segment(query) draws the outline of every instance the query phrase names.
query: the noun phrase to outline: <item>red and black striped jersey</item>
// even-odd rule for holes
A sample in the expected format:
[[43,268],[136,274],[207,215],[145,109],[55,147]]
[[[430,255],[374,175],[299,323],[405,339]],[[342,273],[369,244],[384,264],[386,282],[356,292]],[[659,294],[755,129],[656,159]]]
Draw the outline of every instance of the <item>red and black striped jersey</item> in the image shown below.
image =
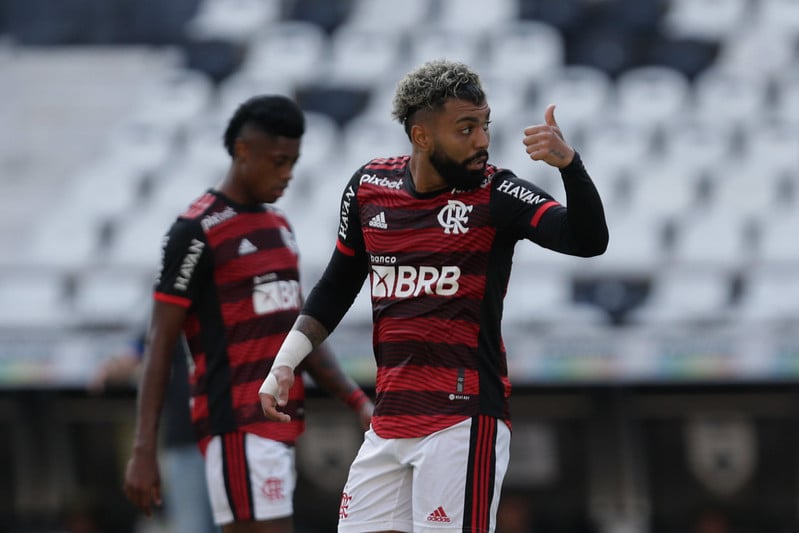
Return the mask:
[[263,414],[259,401],[258,390],[301,306],[297,247],[289,223],[279,211],[267,205],[249,206],[238,205],[216,191],[208,191],[175,221],[165,238],[161,272],[155,288],[155,299],[185,306],[188,310],[184,333],[194,363],[191,378],[191,406],[192,420],[202,444],[211,436],[237,430],[292,444],[304,429],[303,414],[304,388],[300,372],[290,393],[286,411],[293,420],[288,423],[268,421]]
[[[527,239],[554,250],[575,255],[593,255],[603,250],[608,238],[601,202],[578,157],[564,174],[568,198],[582,214],[573,214],[540,188],[508,171],[488,165],[482,185],[472,190],[447,190],[426,194],[416,192],[409,169],[409,156],[371,161],[355,173],[343,192],[337,248],[328,270],[312,292],[302,312],[316,317],[331,330],[340,316],[327,316],[334,284],[350,269],[369,276],[373,311],[373,342],[377,366],[375,410],[371,425],[384,438],[422,437],[480,413],[510,421],[508,402],[510,391],[505,350],[500,327],[504,297],[510,276],[513,251],[518,240]],[[349,301],[339,293],[335,299]],[[351,286],[360,287],[357,279]]]

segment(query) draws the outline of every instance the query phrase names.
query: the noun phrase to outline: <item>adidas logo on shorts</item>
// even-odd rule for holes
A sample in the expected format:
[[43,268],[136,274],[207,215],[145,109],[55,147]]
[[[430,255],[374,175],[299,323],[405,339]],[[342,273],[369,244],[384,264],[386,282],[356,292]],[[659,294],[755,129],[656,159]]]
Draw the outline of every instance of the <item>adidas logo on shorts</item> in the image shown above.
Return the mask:
[[427,521],[445,523],[450,523],[451,521],[444,510],[442,506],[440,506],[427,516]]

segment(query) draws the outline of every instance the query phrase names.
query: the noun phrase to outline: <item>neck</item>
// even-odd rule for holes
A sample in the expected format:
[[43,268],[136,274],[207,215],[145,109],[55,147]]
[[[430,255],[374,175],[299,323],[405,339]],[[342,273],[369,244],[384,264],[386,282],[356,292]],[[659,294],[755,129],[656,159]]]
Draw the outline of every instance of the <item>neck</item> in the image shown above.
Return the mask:
[[411,156],[409,163],[412,178],[416,191],[420,193],[427,193],[442,190],[448,188],[447,184],[434,167],[430,163],[429,159],[422,153],[414,149]]
[[251,202],[247,195],[237,183],[238,181],[235,176],[235,170],[233,166],[231,166],[224,178],[215,188],[235,203],[242,205],[247,205]]

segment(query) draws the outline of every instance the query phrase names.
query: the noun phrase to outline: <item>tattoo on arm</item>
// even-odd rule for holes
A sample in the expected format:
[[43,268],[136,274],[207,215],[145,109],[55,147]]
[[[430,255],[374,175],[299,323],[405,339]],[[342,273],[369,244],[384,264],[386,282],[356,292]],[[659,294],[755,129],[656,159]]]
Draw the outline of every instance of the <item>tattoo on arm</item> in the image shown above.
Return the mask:
[[306,335],[309,340],[311,341],[313,348],[317,348],[329,335],[329,333],[325,327],[319,321],[312,317],[305,315],[300,315],[297,319],[294,325],[294,328]]

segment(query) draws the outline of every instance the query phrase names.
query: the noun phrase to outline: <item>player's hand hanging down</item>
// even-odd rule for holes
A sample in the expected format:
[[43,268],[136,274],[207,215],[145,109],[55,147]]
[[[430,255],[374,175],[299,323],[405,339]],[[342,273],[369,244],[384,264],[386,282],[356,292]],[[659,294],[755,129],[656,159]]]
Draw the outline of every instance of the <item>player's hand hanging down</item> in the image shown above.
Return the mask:
[[288,393],[294,382],[294,371],[288,366],[282,365],[277,367],[272,368],[267,379],[259,392],[259,397],[264,415],[269,419],[274,421],[289,422],[291,419],[288,414],[280,412],[278,408],[285,407],[288,401]]
[[569,165],[574,158],[575,150],[565,142],[563,135],[554,117],[555,104],[550,104],[545,111],[545,123],[527,127],[524,131],[524,142],[527,152],[533,160],[541,160],[554,167],[563,168]]

